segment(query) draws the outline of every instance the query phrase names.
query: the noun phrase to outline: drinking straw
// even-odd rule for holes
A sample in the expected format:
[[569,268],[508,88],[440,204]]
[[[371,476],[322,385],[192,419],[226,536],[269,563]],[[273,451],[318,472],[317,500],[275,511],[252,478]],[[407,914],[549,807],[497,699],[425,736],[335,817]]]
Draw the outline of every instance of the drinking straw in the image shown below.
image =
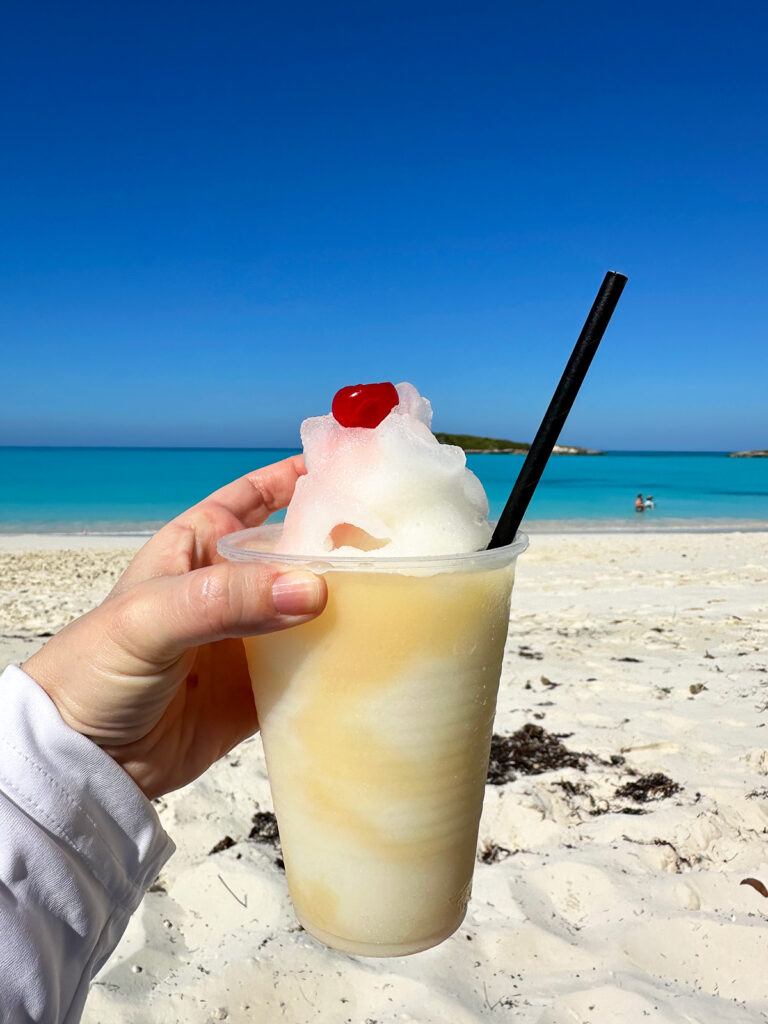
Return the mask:
[[489,549],[512,543],[545,467],[619,299],[627,279],[625,275],[608,271],[604,279],[528,453],[488,546]]

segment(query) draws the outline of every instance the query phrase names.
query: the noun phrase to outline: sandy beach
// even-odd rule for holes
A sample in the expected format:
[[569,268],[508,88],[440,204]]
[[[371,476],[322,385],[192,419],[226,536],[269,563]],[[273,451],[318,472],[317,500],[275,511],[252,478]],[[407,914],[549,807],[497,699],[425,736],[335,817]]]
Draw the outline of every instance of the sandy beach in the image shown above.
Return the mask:
[[[673,1024],[745,1024],[768,1019],[768,899],[758,889],[768,885],[768,568],[768,533],[536,534],[518,569],[495,729],[498,772],[486,791],[473,898],[463,927],[439,948],[409,958],[363,960],[325,950],[296,925],[276,849],[263,836],[271,805],[260,739],[250,739],[192,785],[157,802],[157,808],[178,849],[138,911],[118,948],[93,985],[83,1020],[89,1024],[206,1024],[210,1021],[345,1024],[476,1024],[495,1020],[529,1024],[602,1024],[648,1020]],[[133,537],[0,536],[0,666],[26,658],[49,635],[102,598],[142,540]]]

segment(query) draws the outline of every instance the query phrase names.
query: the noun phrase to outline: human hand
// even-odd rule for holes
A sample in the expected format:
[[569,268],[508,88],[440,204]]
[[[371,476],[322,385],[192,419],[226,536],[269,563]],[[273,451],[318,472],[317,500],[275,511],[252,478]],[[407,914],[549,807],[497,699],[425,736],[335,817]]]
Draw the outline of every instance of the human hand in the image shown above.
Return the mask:
[[26,662],[22,668],[47,692],[67,725],[91,738],[115,759],[150,798],[185,785],[259,727],[241,637],[281,629],[310,620],[323,610],[326,600],[325,581],[310,572],[226,562],[216,554],[216,541],[224,534],[259,524],[290,501],[297,480],[305,471],[302,456],[295,456],[245,476],[219,490],[166,525],[142,547],[103,604],[67,626]]

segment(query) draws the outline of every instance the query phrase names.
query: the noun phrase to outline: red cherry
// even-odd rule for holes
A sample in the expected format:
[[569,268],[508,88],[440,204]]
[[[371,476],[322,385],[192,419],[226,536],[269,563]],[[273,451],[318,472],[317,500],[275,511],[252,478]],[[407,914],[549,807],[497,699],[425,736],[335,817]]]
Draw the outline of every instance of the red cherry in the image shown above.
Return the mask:
[[374,428],[379,425],[399,402],[399,398],[396,388],[391,382],[372,384],[360,384],[341,388],[334,397],[332,404],[332,413],[337,422],[344,427],[355,427]]

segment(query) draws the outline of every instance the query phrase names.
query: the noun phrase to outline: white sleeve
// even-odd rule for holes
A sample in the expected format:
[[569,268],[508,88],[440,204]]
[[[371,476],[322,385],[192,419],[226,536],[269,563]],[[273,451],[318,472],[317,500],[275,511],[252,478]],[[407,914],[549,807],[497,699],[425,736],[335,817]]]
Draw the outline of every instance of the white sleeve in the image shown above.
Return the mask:
[[47,694],[20,669],[12,665],[0,677],[0,1021],[4,1024],[74,1024],[79,1021],[91,979],[115,947],[142,896],[174,849],[153,807],[129,776],[93,742],[67,727]]

